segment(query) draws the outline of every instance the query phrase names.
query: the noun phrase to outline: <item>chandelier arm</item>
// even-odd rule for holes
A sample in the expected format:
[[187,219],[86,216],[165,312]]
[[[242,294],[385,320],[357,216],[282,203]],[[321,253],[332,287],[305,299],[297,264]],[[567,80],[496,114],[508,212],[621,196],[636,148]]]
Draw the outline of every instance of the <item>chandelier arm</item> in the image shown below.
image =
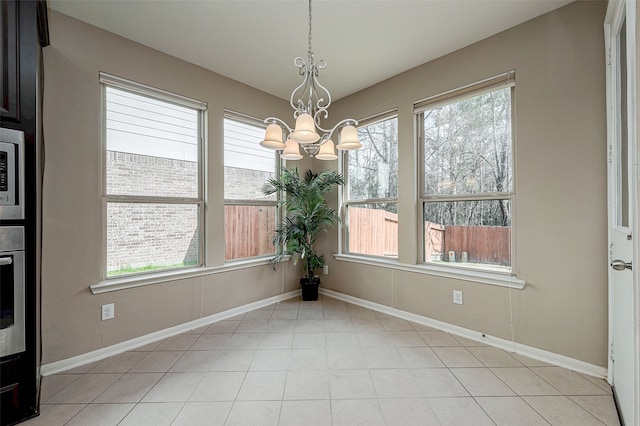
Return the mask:
[[287,130],[290,135],[293,131],[287,124],[287,123],[280,119],[276,117],[269,117],[264,120],[265,125],[266,124],[277,124],[283,127]]
[[327,61],[323,59],[322,59],[315,63],[316,71],[316,77],[319,73],[319,70],[325,69],[327,66]]
[[[329,90],[320,83],[318,79],[320,69],[324,69],[326,66],[326,61],[322,60],[313,66],[313,70],[311,78],[312,80],[312,84],[315,90],[316,94],[317,104],[316,102],[318,108],[327,108],[331,105],[332,99]],[[321,105],[321,103],[325,98],[329,101],[324,105]]]
[[[290,104],[294,111],[294,118],[301,114],[305,110],[305,106],[302,100],[302,96],[306,91],[306,89],[309,83],[310,68],[308,68],[305,60],[301,57],[296,57],[294,60],[294,64],[299,70],[300,75],[304,76],[302,83],[293,90],[290,99]],[[294,103],[294,98],[296,100]]]
[[322,98],[317,100],[318,106],[316,107],[316,111],[313,116],[316,127],[320,130],[325,131],[325,130],[320,127],[321,118],[325,120],[328,119],[328,111],[326,107],[320,107],[319,105],[323,100]]
[[351,119],[344,119],[336,124],[333,128],[329,129],[325,129],[319,126],[316,127],[328,136],[327,139],[331,139],[336,129],[345,125],[350,125],[357,126],[358,124],[357,120]]
[[330,140],[330,136],[329,133],[323,133],[323,134],[319,140],[313,144],[319,147],[323,145]]
[[[321,84],[318,79],[318,69],[323,69],[326,65],[325,61],[319,61],[314,68],[314,72],[311,77],[312,79],[312,85],[315,90],[316,94],[316,108],[325,110],[328,109],[332,102],[331,95],[328,89]],[[317,66],[323,62],[325,66],[321,68]],[[325,115],[325,119],[327,118]]]
[[296,66],[299,70],[299,75],[303,76],[304,75],[306,74],[306,62],[304,58],[297,56],[299,57],[294,58],[294,66]]

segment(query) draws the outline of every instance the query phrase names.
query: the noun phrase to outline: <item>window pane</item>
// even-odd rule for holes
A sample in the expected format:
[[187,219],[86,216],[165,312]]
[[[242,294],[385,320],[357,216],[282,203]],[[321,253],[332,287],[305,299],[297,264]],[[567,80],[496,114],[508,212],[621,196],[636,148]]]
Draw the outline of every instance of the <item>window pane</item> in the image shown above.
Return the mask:
[[506,88],[469,98],[423,112],[425,144],[424,145],[425,195],[434,195],[469,194],[487,192],[510,192],[512,188],[511,88]]
[[198,198],[198,111],[159,100],[106,86],[106,145],[107,151],[106,172],[107,178],[106,187],[108,195],[136,195]]
[[[276,151],[261,147],[258,142],[264,137],[265,127],[261,125],[256,125],[233,119],[224,118],[224,158],[225,236],[225,260],[230,260],[276,254],[272,241],[277,219],[276,194],[265,196],[261,191],[268,179],[276,177],[278,163],[276,159],[278,154]],[[266,201],[268,203],[255,205],[257,200],[260,204]],[[236,201],[232,205],[229,201]]]
[[618,147],[616,154],[616,166],[618,169],[616,202],[617,210],[617,222],[620,226],[629,227],[629,178],[630,176],[628,164],[629,156],[629,146],[627,110],[627,81],[626,32],[626,18],[619,32],[618,61],[618,78],[619,82],[617,90],[618,105],[616,105],[619,112],[616,117],[618,121],[617,126],[619,126]]
[[225,256],[225,260],[251,257],[275,254],[275,248],[272,242],[275,229],[277,214],[277,209],[275,205],[253,206],[255,205],[225,205],[225,239],[226,245]]
[[199,265],[198,205],[192,204],[116,203],[111,201],[107,206],[107,272],[108,276],[190,266]]
[[358,127],[358,137],[363,146],[360,150],[348,152],[348,200],[358,200],[380,198],[397,198],[397,148],[398,144],[397,129],[397,118],[394,118],[364,126]]
[[354,253],[389,257],[392,258],[397,258],[398,254],[398,224],[397,203],[378,203],[370,204],[347,206],[348,235],[347,240],[347,252]]
[[262,188],[266,181],[276,175],[276,151],[262,147],[258,143],[264,136],[265,128],[229,119],[224,119],[224,152],[225,192],[224,199],[229,200],[276,200],[276,195],[266,196],[262,194]]
[[511,264],[511,204],[509,199],[501,200],[442,202],[424,202],[424,261],[431,262],[449,262],[461,266],[473,266],[502,271],[509,271]]

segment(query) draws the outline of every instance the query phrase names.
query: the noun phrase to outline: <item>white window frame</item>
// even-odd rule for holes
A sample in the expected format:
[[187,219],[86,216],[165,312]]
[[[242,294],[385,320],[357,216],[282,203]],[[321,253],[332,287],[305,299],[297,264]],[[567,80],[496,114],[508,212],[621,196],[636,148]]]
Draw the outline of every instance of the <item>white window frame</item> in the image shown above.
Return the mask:
[[[278,192],[275,200],[233,199],[224,199],[224,205],[259,206],[272,206],[276,208],[275,221],[274,225],[278,226],[281,220],[281,210],[279,206],[282,194]],[[224,119],[235,121],[262,128],[266,130],[266,125],[263,120],[258,119],[245,114],[229,110],[224,110]],[[281,249],[280,247],[274,247],[274,252],[267,254],[257,256],[232,259],[227,260],[225,255],[225,264],[231,264],[241,262],[271,258],[277,255]],[[280,157],[280,152],[273,150],[275,169],[275,177],[280,175],[283,165],[283,161]],[[225,186],[226,189],[226,181]]]
[[[516,237],[515,214],[516,208],[515,119],[514,99],[515,95],[515,70],[510,70],[502,74],[437,95],[414,103],[414,112],[416,128],[418,156],[418,173],[417,177],[418,199],[418,228],[419,232],[418,245],[418,263],[440,275],[459,274],[467,277],[476,275],[490,281],[493,276],[499,281],[504,281],[506,277],[509,285],[524,286],[524,282],[516,278]],[[425,190],[424,127],[423,113],[440,105],[447,105],[455,102],[495,91],[503,88],[511,88],[511,128],[512,188],[509,192],[453,195],[427,195]],[[424,204],[429,202],[484,201],[509,200],[511,211],[510,240],[510,249],[511,263],[509,271],[498,271],[477,267],[477,268],[448,263],[432,262],[425,259],[424,224]]]
[[[339,199],[342,201],[340,209],[341,222],[339,233],[339,253],[343,255],[354,256],[366,259],[378,259],[390,262],[397,262],[398,256],[390,257],[367,254],[348,251],[349,231],[349,226],[348,209],[350,206],[383,204],[394,204],[398,207],[398,197],[380,198],[374,198],[351,200],[348,198],[349,190],[349,151],[344,151],[343,155],[339,157],[339,170],[341,170],[344,178],[345,184],[339,187]],[[358,120],[358,128],[364,127],[388,120],[394,119],[398,120],[398,110],[396,108]],[[397,193],[399,188],[396,188]]]
[[[204,187],[206,168],[204,162],[205,121],[206,103],[189,98],[156,88],[128,80],[101,72],[99,76],[101,95],[101,157],[102,201],[102,236],[101,281],[91,287],[94,293],[102,292],[102,288],[113,286],[114,289],[133,287],[137,284],[129,285],[129,282],[141,282],[147,284],[166,281],[166,277],[189,273],[205,267],[205,192]],[[112,87],[139,95],[197,110],[198,114],[198,145],[197,149],[198,167],[198,194],[196,198],[136,195],[108,195],[107,190],[107,170],[106,165],[107,153],[106,120],[106,87]],[[107,275],[107,207],[110,202],[125,203],[175,204],[188,204],[197,206],[198,224],[198,265],[192,267],[168,268],[147,272],[133,273],[109,277]]]

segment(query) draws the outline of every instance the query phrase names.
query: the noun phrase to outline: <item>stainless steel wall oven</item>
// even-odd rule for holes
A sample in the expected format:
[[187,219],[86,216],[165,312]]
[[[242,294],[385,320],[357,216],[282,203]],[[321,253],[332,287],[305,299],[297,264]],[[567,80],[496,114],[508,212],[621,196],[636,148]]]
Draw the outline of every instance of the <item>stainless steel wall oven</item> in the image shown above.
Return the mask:
[[0,127],[0,357],[16,354],[25,351],[25,233],[23,224],[25,218],[24,195],[24,132]]
[[0,226],[0,357],[16,354],[25,351],[25,297],[24,227],[20,226]]

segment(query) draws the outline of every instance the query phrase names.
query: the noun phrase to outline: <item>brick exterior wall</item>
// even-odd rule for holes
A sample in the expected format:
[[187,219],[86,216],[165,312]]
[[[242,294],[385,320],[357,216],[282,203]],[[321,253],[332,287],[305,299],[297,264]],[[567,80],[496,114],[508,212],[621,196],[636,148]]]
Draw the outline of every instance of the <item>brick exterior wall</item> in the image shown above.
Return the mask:
[[[107,215],[107,271],[111,272],[124,268],[135,268],[156,265],[164,266],[198,262],[198,219],[197,208],[192,205],[153,204],[135,203],[109,203]],[[197,197],[197,163],[193,162],[111,151],[107,151],[107,186],[109,194]]]
[[179,160],[120,152],[107,151],[107,194],[132,195],[175,196],[197,198],[197,187],[198,171],[196,162]]
[[238,200],[250,200],[261,199],[276,200],[275,195],[268,198],[262,194],[262,189],[267,180],[272,177],[276,177],[274,173],[270,172],[230,167],[225,167],[225,199]]
[[[138,268],[152,265],[163,266],[198,262],[198,220],[196,208],[192,205],[151,204],[137,203],[109,203],[107,215],[107,271],[111,272],[126,268]],[[108,194],[197,197],[197,163],[193,162],[112,151],[107,151],[107,190]],[[275,200],[275,196],[267,198],[262,194],[262,189],[267,179],[275,175],[268,172],[229,167],[225,167],[225,199],[256,199]]]
[[135,268],[149,266],[163,266],[178,265],[184,262],[189,264],[198,262],[197,208],[192,205],[109,203],[108,208],[107,239],[108,243],[108,263],[107,267],[108,273],[123,268]]

